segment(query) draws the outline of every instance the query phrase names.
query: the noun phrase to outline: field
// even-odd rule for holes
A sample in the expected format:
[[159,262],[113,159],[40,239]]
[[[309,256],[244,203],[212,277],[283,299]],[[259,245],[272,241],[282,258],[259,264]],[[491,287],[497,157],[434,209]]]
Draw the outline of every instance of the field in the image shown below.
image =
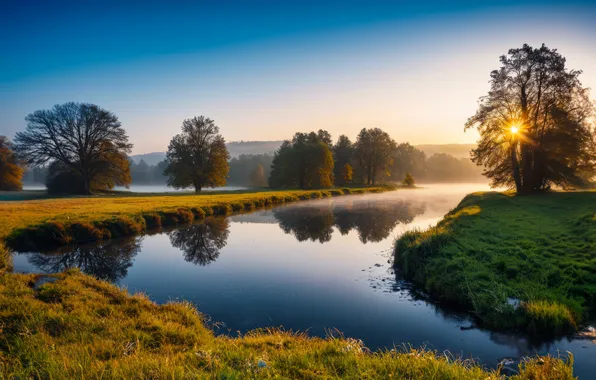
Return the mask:
[[392,189],[390,186],[312,190],[264,191],[249,191],[210,193],[198,195],[185,193],[179,194],[141,194],[119,193],[87,197],[76,197],[19,201],[0,201],[0,240],[5,240],[10,248],[40,250],[76,242],[86,242],[114,237],[141,233],[147,228],[151,228],[188,222],[209,215],[222,215],[306,199],[313,199],[348,194],[359,194],[373,192],[381,192]]
[[[303,334],[273,330],[252,332],[240,338],[217,337],[206,327],[203,318],[191,305],[184,303],[171,303],[160,306],[154,304],[141,294],[130,295],[117,287],[72,270],[55,276],[57,281],[35,286],[38,276],[9,274],[0,277],[0,324],[2,335],[0,342],[0,378],[209,378],[233,379],[248,378],[324,378],[369,379],[403,378],[416,379],[500,379],[499,372],[486,370],[470,361],[462,361],[445,354],[402,348],[395,350],[371,353],[358,341],[344,337],[312,338]],[[510,379],[572,379],[572,359],[541,357],[527,360],[520,365],[520,373]]]
[[[463,360],[444,353],[400,347],[390,350],[371,352],[360,341],[342,337],[315,338],[303,333],[277,330],[258,330],[237,338],[215,335],[202,315],[189,303],[155,304],[141,294],[128,294],[125,290],[73,270],[49,276],[54,282],[39,283],[48,276],[8,273],[10,253],[0,243],[0,378],[253,378],[322,378],[501,379],[500,369],[489,370],[469,360]],[[131,196],[107,195],[93,197],[50,199],[0,203],[0,238],[15,242],[37,239],[43,242],[63,243],[93,238],[106,238],[115,233],[128,234],[139,233],[146,228],[167,224],[183,223],[210,213],[217,214],[242,211],[279,203],[351,193],[387,191],[387,187],[339,189],[319,191],[293,191],[160,196],[156,195]],[[526,359],[519,366],[519,373],[510,379],[573,379],[573,356],[558,358],[546,356]],[[477,211],[477,207],[462,206],[467,211],[453,213],[454,219]]]
[[596,192],[570,192],[523,196],[493,192],[470,194],[436,226],[425,231],[414,231],[403,235],[395,244],[395,263],[402,273],[436,298],[467,308],[486,326],[499,329],[518,329],[537,334],[557,334],[575,331],[596,306]]

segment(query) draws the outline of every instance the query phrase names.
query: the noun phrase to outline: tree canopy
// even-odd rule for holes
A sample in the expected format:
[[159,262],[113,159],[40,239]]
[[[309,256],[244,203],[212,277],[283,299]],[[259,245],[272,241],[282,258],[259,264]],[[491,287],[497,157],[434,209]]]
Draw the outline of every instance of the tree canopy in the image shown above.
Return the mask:
[[0,191],[17,191],[22,190],[22,179],[24,171],[13,149],[14,148],[6,136],[0,136]]
[[516,189],[520,193],[530,193],[547,190],[553,185],[565,188],[584,185],[592,181],[596,172],[596,141],[593,127],[594,105],[589,98],[588,90],[583,87],[579,79],[580,71],[566,69],[566,59],[555,49],[550,49],[544,45],[535,49],[526,44],[520,48],[512,49],[500,58],[501,67],[491,73],[490,88],[488,95],[482,97],[476,114],[467,121],[465,128],[477,128],[481,136],[477,148],[471,153],[474,162],[485,167],[485,175],[492,180],[492,186],[507,186]]
[[167,165],[164,172],[169,177],[167,185],[177,188],[183,188],[194,187],[196,192],[200,192],[203,187],[220,187],[225,185],[229,169],[228,161],[230,157],[224,139],[219,133],[219,129],[213,120],[203,116],[184,120],[182,126],[182,133],[175,136],[170,142],[166,156]]
[[332,152],[329,145],[331,139],[329,133],[321,130],[317,133],[313,132],[309,133],[296,133],[291,141],[286,140],[274,155],[271,174],[269,180],[269,184],[272,188],[287,187],[298,187],[302,189],[319,188],[323,188],[332,186],[334,182],[334,161]]
[[[15,140],[16,151],[29,166],[50,164],[54,166],[54,174],[59,170],[64,172],[59,178],[68,178],[75,181],[69,192],[91,193],[95,190],[111,189],[116,185],[127,186],[130,182],[130,172],[127,156],[133,145],[128,143],[128,137],[117,117],[112,113],[92,104],[70,102],[62,105],[56,105],[53,109],[36,111],[26,117],[27,126],[25,131],[17,133]],[[68,190],[70,185],[66,183],[63,187]]]
[[360,174],[362,183],[375,185],[377,178],[381,173],[389,173],[390,167],[393,162],[392,157],[392,153],[397,145],[393,139],[385,132],[378,128],[373,128],[369,129],[363,128],[359,134],[355,146],[355,156],[361,170]]

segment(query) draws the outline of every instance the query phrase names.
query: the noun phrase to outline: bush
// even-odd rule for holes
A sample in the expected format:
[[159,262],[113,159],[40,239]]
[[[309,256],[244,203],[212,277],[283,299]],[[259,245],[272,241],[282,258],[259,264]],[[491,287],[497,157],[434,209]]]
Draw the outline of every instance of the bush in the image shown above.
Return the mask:
[[192,222],[194,218],[193,212],[188,209],[180,208],[175,211],[171,211],[163,212],[162,215],[163,225],[169,225],[184,224]]
[[228,204],[218,204],[220,205],[213,206],[213,214],[216,215],[227,215],[233,212],[232,207]]
[[108,230],[111,238],[127,236],[136,235],[144,231],[146,227],[144,218],[135,219],[125,216],[117,217],[110,220],[100,223],[99,226]]
[[147,228],[157,228],[161,226],[162,224],[161,216],[159,214],[155,213],[150,213],[152,214],[143,214],[142,216],[145,221],[145,224]]
[[406,187],[414,187],[415,185],[415,181],[413,177],[410,173],[406,173],[404,180],[402,181],[402,185]]
[[243,210],[244,210],[244,204],[242,203],[232,203],[231,206],[232,212],[239,212]]
[[52,222],[46,222],[37,226],[27,227],[13,232],[6,240],[7,244],[13,249],[20,251],[35,250],[40,247],[45,250],[50,249],[64,245],[68,245],[72,242],[72,238],[68,233],[66,229],[62,223],[50,221]]
[[77,243],[83,243],[96,241],[104,238],[104,232],[93,225],[89,223],[73,223],[69,228],[69,232],[72,237],[73,241]]
[[195,207],[191,209],[191,210],[194,215],[194,218],[197,219],[204,219],[206,216],[206,212],[202,209],[204,208],[196,207]]

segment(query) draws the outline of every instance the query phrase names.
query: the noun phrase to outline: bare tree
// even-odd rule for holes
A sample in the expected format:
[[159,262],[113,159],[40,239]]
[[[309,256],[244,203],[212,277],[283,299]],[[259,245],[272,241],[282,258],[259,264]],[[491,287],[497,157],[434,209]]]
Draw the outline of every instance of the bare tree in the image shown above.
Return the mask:
[[132,145],[128,143],[128,137],[117,117],[112,113],[92,104],[70,102],[62,105],[56,105],[53,109],[36,111],[26,117],[27,126],[25,131],[17,133],[15,139],[16,151],[28,165],[41,165],[56,162],[80,179],[82,187],[84,193],[92,193],[94,182],[100,177],[103,184],[107,173],[114,173],[116,184],[126,185],[130,178],[128,165],[122,165],[122,158],[131,151]]

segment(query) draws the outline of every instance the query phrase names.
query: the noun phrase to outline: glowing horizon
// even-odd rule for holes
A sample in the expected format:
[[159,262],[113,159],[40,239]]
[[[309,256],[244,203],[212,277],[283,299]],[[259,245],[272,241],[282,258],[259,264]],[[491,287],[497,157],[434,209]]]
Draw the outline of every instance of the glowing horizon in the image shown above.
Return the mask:
[[[55,43],[59,52],[46,51],[49,47],[28,46],[29,37],[16,22],[0,27],[5,35],[11,31],[17,41],[1,42],[3,50],[9,52],[7,60],[0,64],[0,109],[0,132],[11,137],[25,126],[24,116],[34,111],[69,101],[94,103],[115,113],[120,119],[134,145],[133,154],[164,151],[172,136],[179,132],[182,120],[203,114],[215,120],[227,142],[290,139],[294,132],[327,129],[335,140],[342,133],[353,139],[362,127],[384,128],[396,141],[417,144],[474,143],[478,136],[476,131],[463,132],[465,120],[475,113],[478,98],[487,93],[490,71],[499,67],[498,58],[508,50],[526,43],[537,47],[543,42],[565,55],[569,69],[585,70],[580,77],[584,86],[596,88],[596,43],[589,37],[596,29],[592,22],[596,6],[582,2],[550,3],[536,10],[536,1],[487,6],[474,6],[472,2],[463,2],[451,10],[434,3],[426,8],[390,6],[381,1],[360,17],[357,7],[351,3],[342,8],[307,6],[302,9],[273,9],[258,22],[250,22],[244,11],[260,17],[258,6],[248,11],[239,3],[228,12],[207,7],[206,12],[218,21],[240,25],[225,36],[198,29],[195,35],[184,35],[175,29],[176,18],[168,19],[142,34],[132,30],[143,18],[128,20],[129,13],[117,14],[101,22],[114,24],[120,33],[125,21],[132,24],[125,34],[93,29],[88,30],[97,45],[74,49],[61,33],[74,32],[47,30],[47,43]],[[174,15],[205,11],[199,6],[194,10],[168,9]],[[293,30],[283,30],[283,21],[296,22]],[[319,12],[313,21],[307,21],[308,12]],[[299,11],[304,20],[294,20],[292,14]],[[160,20],[160,12],[154,9],[150,16]],[[348,9],[343,13],[332,13],[336,9]],[[15,15],[26,11],[14,8]]]

